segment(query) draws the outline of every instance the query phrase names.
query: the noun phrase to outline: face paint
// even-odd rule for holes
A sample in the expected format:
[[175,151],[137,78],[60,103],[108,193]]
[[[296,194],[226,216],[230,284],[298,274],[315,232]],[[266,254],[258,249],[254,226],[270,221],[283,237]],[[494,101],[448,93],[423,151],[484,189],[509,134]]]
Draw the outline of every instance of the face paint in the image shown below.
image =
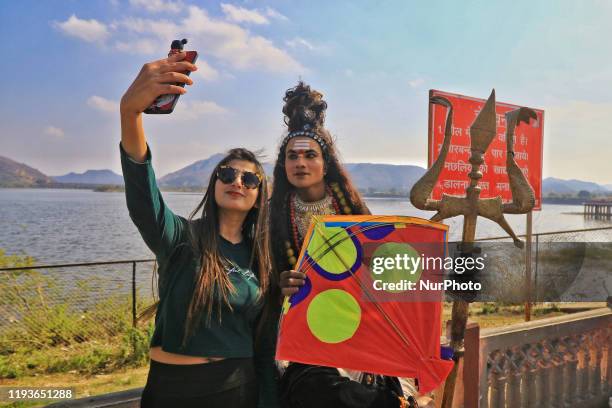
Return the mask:
[[306,150],[311,149],[311,143],[315,143],[314,141],[302,139],[298,139],[293,143],[292,150],[299,151],[299,150],[304,151]]
[[295,137],[288,142],[285,159],[285,169],[288,181],[294,187],[298,189],[304,189],[319,188],[324,183],[325,169],[324,158],[320,147],[316,141],[306,137]]

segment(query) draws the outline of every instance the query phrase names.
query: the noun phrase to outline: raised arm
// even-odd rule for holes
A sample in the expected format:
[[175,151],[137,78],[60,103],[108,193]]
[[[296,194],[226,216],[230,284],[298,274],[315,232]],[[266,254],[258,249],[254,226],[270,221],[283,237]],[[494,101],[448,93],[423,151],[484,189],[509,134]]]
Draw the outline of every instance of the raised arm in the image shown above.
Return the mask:
[[142,123],[142,112],[153,103],[157,96],[164,94],[182,94],[186,92],[185,88],[172,84],[178,82],[190,85],[194,82],[186,75],[180,72],[197,70],[194,64],[183,60],[187,54],[181,52],[160,60],[145,64],[134,81],[123,96],[120,103],[121,123],[121,143],[126,153],[134,160],[141,162],[145,161],[147,151],[146,140]]
[[182,87],[165,83],[166,82],[179,82],[191,84],[193,80],[178,71],[194,70],[196,66],[183,60],[186,54],[180,53],[165,59],[145,64],[138,75],[121,100],[121,161],[125,187],[126,201],[130,216],[147,245],[159,259],[165,258],[173,249],[180,240],[184,228],[185,220],[173,213],[165,204],[156,182],[156,178],[151,163],[151,156],[147,145],[142,123],[142,113],[155,99],[158,95],[183,93],[186,91]]

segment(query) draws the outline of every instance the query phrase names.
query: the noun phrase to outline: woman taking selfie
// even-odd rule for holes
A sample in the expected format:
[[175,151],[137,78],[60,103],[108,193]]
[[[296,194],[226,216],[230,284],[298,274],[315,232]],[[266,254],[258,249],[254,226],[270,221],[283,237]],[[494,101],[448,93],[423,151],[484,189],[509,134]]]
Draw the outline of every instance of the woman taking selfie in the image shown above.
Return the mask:
[[150,351],[151,365],[141,402],[141,407],[276,407],[276,393],[274,381],[273,346],[265,338],[270,333],[262,328],[271,307],[278,308],[278,296],[270,307],[271,292],[277,284],[272,282],[268,232],[267,186],[263,169],[254,154],[245,149],[232,149],[213,171],[204,197],[188,219],[175,215],[166,205],[157,186],[142,122],[142,112],[161,94],[184,94],[186,89],[169,83],[192,84],[192,80],[181,72],[196,70],[196,66],[184,60],[186,53],[178,53],[168,58],[146,64],[121,100],[121,159],[128,207],[130,216],[147,245],[156,256],[159,273],[159,301]]
[[[283,111],[288,129],[288,133],[281,144],[274,170],[273,194],[271,201],[271,233],[274,238],[273,251],[276,270],[281,271],[280,280],[283,295],[290,295],[297,292],[304,283],[305,275],[294,270],[302,243],[313,215],[350,214],[369,214],[369,211],[339,160],[332,137],[324,127],[324,121],[327,105],[321,94],[301,82],[285,94]],[[404,406],[405,402],[398,379],[328,367],[290,363],[283,374],[281,382],[281,398],[284,407],[323,408],[394,408]]]

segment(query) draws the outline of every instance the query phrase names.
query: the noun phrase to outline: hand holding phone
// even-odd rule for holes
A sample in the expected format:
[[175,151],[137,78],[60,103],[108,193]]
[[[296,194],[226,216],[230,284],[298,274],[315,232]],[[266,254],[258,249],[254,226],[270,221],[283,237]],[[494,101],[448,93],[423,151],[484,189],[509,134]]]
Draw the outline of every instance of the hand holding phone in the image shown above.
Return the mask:
[[185,94],[184,84],[192,85],[193,81],[184,72],[197,71],[197,66],[185,60],[186,54],[179,51],[173,53],[170,57],[146,63],[142,68],[130,86],[121,98],[120,108],[122,115],[136,115],[140,114],[149,108],[153,102],[161,95],[172,94]]
[[[153,114],[167,114],[172,113],[180,95],[181,94],[164,94],[157,97],[153,103],[148,108],[144,110],[144,113]],[[171,45],[171,49],[167,57],[182,52],[184,44],[188,43],[186,38],[182,40],[174,40]],[[197,51],[186,51],[186,57],[182,60],[194,64],[197,59],[198,55]],[[178,86],[184,87],[186,83],[179,82],[171,84]],[[182,74],[189,75],[190,71],[189,70],[181,72]]]

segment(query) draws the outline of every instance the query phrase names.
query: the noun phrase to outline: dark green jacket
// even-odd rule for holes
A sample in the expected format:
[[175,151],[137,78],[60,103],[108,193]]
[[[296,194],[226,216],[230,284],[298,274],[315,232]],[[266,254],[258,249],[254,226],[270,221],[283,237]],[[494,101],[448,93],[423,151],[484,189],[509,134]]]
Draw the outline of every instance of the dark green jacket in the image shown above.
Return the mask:
[[160,301],[155,321],[155,328],[150,347],[160,346],[165,352],[204,357],[245,358],[253,357],[260,389],[259,407],[277,407],[273,333],[264,341],[260,341],[256,352],[254,334],[262,309],[262,301],[258,298],[259,280],[249,267],[251,250],[250,245],[245,242],[233,244],[219,236],[219,251],[231,264],[226,270],[236,291],[228,298],[233,310],[224,305],[221,309],[221,320],[215,314],[209,323],[204,316],[197,331],[182,345],[187,312],[194,290],[194,280],[200,269],[199,255],[195,253],[189,240],[189,221],[173,213],[165,204],[157,185],[151,162],[151,154],[148,148],[145,162],[139,163],[130,158],[120,145],[122,167],[125,184],[126,200],[130,216],[147,245],[155,255],[158,263]]

